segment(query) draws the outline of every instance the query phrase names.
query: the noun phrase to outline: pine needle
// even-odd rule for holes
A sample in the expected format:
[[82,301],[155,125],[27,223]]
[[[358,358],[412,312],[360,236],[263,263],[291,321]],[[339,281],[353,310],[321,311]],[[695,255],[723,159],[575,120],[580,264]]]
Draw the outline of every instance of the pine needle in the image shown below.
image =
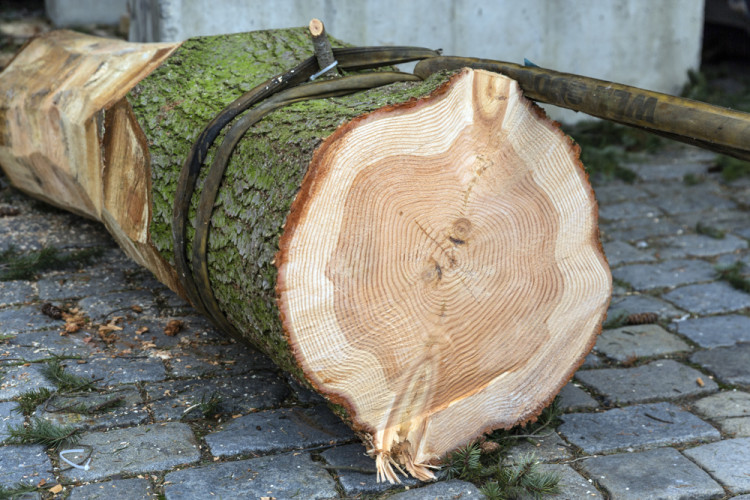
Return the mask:
[[60,426],[46,420],[38,418],[33,418],[29,425],[9,426],[7,432],[9,436],[7,442],[13,444],[40,444],[58,449],[67,444],[71,444],[77,441],[77,435],[80,431],[70,426]]
[[42,370],[42,374],[51,382],[57,386],[60,391],[75,392],[75,391],[92,390],[95,388],[94,381],[77,375],[66,372],[59,359],[55,358],[46,363]]

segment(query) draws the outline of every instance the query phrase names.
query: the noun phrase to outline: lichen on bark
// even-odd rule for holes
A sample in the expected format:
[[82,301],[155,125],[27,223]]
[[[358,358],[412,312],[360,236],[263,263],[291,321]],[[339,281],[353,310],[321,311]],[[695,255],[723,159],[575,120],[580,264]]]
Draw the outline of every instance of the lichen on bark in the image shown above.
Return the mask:
[[[383,107],[426,96],[448,79],[443,73],[423,82],[394,84],[343,97],[302,102],[274,112],[250,129],[237,146],[229,162],[213,211],[207,256],[213,292],[228,318],[248,341],[266,353],[283,369],[305,381],[286,343],[276,303],[276,270],[274,259],[285,220],[316,148],[341,125],[357,117]],[[152,242],[164,257],[172,263],[173,253],[171,232],[172,206],[179,172],[192,144],[204,126],[224,107],[244,92],[273,76],[287,70],[312,54],[312,45],[306,29],[299,28],[190,39],[185,42],[164,64],[130,92],[129,101],[149,142],[153,193],[152,218],[150,228]],[[187,238],[192,240],[195,209],[201,190],[200,180],[193,196]]]

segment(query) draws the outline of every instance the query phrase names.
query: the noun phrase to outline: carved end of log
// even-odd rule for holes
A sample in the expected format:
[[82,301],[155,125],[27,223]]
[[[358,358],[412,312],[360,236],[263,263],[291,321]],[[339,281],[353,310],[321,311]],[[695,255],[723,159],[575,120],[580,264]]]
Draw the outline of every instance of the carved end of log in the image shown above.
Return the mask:
[[376,111],[339,128],[316,152],[281,238],[277,289],[283,324],[299,365],[315,387],[348,410],[356,429],[369,434],[380,478],[397,480],[391,464],[400,464],[420,480],[433,478],[430,466],[446,453],[487,430],[511,427],[535,418],[573,374],[593,344],[605,314],[612,282],[598,238],[596,202],[578,158],[578,148],[534,105],[522,97],[516,82],[491,72],[464,70],[428,98]]

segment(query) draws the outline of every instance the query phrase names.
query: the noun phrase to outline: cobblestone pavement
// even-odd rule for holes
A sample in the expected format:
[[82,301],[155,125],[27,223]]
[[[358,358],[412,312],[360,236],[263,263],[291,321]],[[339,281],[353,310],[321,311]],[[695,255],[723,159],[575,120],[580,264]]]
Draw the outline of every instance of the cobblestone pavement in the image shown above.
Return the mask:
[[[45,493],[29,493],[28,498],[51,497],[53,490],[72,499],[115,498],[317,498],[369,496],[405,490],[375,483],[374,466],[353,434],[328,410],[319,397],[298,387],[259,353],[223,338],[183,301],[126,258],[98,224],[55,210],[5,187],[0,192],[0,253],[12,246],[24,250],[54,247],[64,253],[77,249],[102,249],[82,270],[73,262],[31,280],[0,281],[0,443],[0,485],[10,489],[22,484],[45,486]],[[597,184],[602,240],[616,280],[608,325],[586,362],[558,397],[564,412],[557,430],[511,449],[509,459],[530,451],[562,477],[560,498],[726,498],[750,493],[750,297],[717,277],[717,267],[750,262],[750,182],[746,179],[727,184],[709,170],[715,155],[691,148],[676,148],[650,155],[631,167],[640,177],[633,185],[614,181]],[[75,427],[83,432],[75,451],[63,455],[45,446],[7,444],[7,429],[38,418]],[[472,498],[481,496],[472,484],[448,480],[426,486],[407,480],[408,489],[392,498]],[[95,391],[62,391],[45,373],[46,361],[56,358],[69,374],[93,380]],[[76,308],[92,321],[79,331],[60,335],[71,319],[53,319],[41,309],[48,303],[74,313]],[[18,411],[25,392],[47,388],[52,396],[23,413]],[[164,333],[176,318],[183,326],[176,332]],[[69,466],[63,459],[89,466],[86,470]]]

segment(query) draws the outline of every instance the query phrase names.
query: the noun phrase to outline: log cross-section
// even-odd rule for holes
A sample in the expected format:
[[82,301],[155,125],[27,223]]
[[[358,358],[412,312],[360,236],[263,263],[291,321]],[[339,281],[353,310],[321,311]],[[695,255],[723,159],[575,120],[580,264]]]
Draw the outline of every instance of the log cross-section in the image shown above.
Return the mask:
[[610,278],[598,239],[595,202],[570,140],[521,94],[515,81],[487,72],[465,70],[453,78],[445,92],[417,103],[382,109],[340,128],[316,153],[281,240],[278,287],[284,324],[299,364],[315,386],[348,409],[356,426],[370,434],[381,474],[392,480],[391,457],[422,480],[432,476],[426,466],[458,445],[488,429],[512,426],[536,416],[570,377],[591,346],[605,310]]
[[[424,480],[434,477],[431,468],[450,451],[489,430],[532,421],[569,380],[595,342],[611,295],[611,276],[598,239],[596,202],[574,144],[538,107],[523,97],[515,81],[491,72],[464,69],[456,73],[438,73],[423,81],[402,82],[342,97],[294,104],[263,117],[238,143],[230,159],[213,208],[207,245],[208,277],[219,307],[243,338],[269,355],[279,366],[328,398],[334,408],[364,439],[377,462],[379,478],[396,482],[395,465]],[[242,93],[313,55],[308,29],[288,29],[192,39],[181,44],[141,45],[58,31],[31,41],[0,75],[0,163],[14,185],[29,194],[103,222],[126,252],[179,294],[184,294],[173,266],[172,211],[180,168],[206,123]],[[189,216],[188,241],[203,184],[198,181]]]

